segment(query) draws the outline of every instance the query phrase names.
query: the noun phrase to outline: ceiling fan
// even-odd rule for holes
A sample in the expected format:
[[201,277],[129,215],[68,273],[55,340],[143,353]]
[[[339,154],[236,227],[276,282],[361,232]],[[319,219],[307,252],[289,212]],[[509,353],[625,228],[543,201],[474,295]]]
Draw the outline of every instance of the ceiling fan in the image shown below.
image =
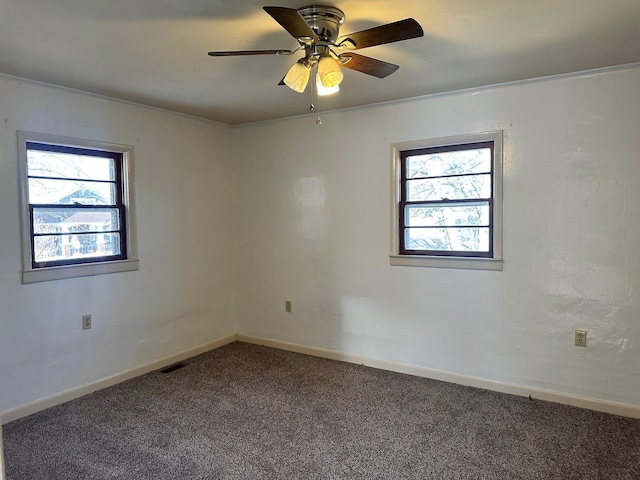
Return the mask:
[[331,6],[314,5],[296,9],[266,5],[263,9],[300,43],[299,47],[293,50],[253,50],[231,51],[212,51],[207,54],[215,57],[257,55],[291,55],[304,50],[304,57],[300,58],[289,70],[278,85],[286,85],[300,94],[306,89],[313,67],[317,69],[316,82],[318,95],[327,95],[337,91],[343,78],[340,66],[380,78],[384,78],[397,70],[400,66],[354,53],[354,50],[420,37],[424,34],[422,28],[416,20],[410,18],[341,36],[339,31],[345,17],[341,10]]

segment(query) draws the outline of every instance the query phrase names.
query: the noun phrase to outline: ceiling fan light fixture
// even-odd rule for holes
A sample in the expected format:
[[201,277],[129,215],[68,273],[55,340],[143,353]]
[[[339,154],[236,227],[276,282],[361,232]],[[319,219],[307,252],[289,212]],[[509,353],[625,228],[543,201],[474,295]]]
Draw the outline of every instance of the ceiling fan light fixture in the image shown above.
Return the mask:
[[305,59],[301,59],[291,67],[284,78],[284,83],[290,88],[298,93],[303,93],[308,83],[310,75],[311,66],[305,62]]
[[[257,55],[292,55],[304,49],[304,57],[291,67],[278,85],[286,85],[297,93],[304,93],[315,67],[316,95],[329,95],[338,91],[344,75],[341,67],[383,79],[396,71],[400,66],[351,52],[350,51],[412,39],[424,36],[424,31],[415,19],[409,18],[340,36],[340,30],[345,18],[344,12],[336,7],[324,5],[312,5],[299,8],[272,6],[263,6],[264,11],[298,41],[299,46],[292,50],[265,50],[212,51],[207,53],[214,57]],[[338,54],[333,48],[349,50]]]
[[331,95],[336,93],[340,90],[339,85],[336,85],[332,87],[325,87],[322,83],[319,76],[317,74],[316,77],[316,82],[317,92],[319,96],[326,96]]
[[323,86],[328,88],[337,86],[343,81],[343,74],[337,61],[330,56],[323,56],[318,63],[318,76]]

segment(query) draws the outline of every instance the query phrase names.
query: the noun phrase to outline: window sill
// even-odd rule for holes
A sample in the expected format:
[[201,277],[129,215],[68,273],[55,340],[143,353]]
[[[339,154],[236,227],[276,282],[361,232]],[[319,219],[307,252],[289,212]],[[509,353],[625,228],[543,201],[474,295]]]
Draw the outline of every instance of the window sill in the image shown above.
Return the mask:
[[64,279],[130,271],[134,271],[139,269],[139,260],[128,260],[105,262],[90,264],[70,265],[57,267],[48,267],[22,271],[22,283],[25,284]]
[[492,258],[474,258],[452,257],[419,256],[390,254],[389,261],[391,266],[404,266],[419,267],[442,268],[478,270],[499,271],[503,271],[503,260]]

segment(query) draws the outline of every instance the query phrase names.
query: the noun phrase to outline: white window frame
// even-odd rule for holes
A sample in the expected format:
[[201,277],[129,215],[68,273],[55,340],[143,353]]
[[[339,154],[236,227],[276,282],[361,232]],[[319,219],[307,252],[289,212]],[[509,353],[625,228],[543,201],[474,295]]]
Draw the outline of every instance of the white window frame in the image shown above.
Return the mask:
[[[503,267],[502,234],[503,220],[502,202],[503,172],[503,131],[498,131],[486,132],[394,143],[391,146],[391,209],[390,247],[389,261],[391,266],[403,266],[426,267],[501,271]],[[400,255],[399,208],[401,189],[401,163],[400,156],[402,151],[425,148],[453,146],[488,141],[492,141],[494,145],[493,168],[493,254],[492,258],[478,257],[444,256],[426,255]]]
[[[25,131],[18,131],[18,153],[20,197],[22,259],[22,284],[105,274],[138,270],[139,264],[137,253],[136,228],[134,201],[133,146],[131,146]],[[126,224],[126,256],[125,260],[107,261],[99,261],[80,264],[34,268],[32,264],[32,248],[29,212],[28,177],[27,162],[27,142],[114,152],[122,154],[123,160],[122,171],[123,193],[122,199],[125,206]]]

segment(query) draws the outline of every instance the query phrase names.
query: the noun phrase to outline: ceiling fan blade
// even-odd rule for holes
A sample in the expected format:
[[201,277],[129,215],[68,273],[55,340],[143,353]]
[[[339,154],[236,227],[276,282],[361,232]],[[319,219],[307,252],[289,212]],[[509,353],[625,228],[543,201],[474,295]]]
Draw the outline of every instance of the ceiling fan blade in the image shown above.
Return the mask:
[[344,67],[380,78],[383,78],[395,72],[400,66],[347,51],[339,56],[340,64]]
[[262,8],[288,32],[297,39],[307,37],[315,41],[319,40],[316,34],[306,22],[296,9],[273,6],[265,6]]
[[406,19],[353,33],[340,37],[336,45],[352,49],[359,49],[379,45],[420,37],[424,35],[423,29],[417,21],[411,18]]
[[288,55],[292,54],[292,50],[246,50],[242,51],[216,51],[208,52],[208,55],[216,57],[235,56],[261,55]]

